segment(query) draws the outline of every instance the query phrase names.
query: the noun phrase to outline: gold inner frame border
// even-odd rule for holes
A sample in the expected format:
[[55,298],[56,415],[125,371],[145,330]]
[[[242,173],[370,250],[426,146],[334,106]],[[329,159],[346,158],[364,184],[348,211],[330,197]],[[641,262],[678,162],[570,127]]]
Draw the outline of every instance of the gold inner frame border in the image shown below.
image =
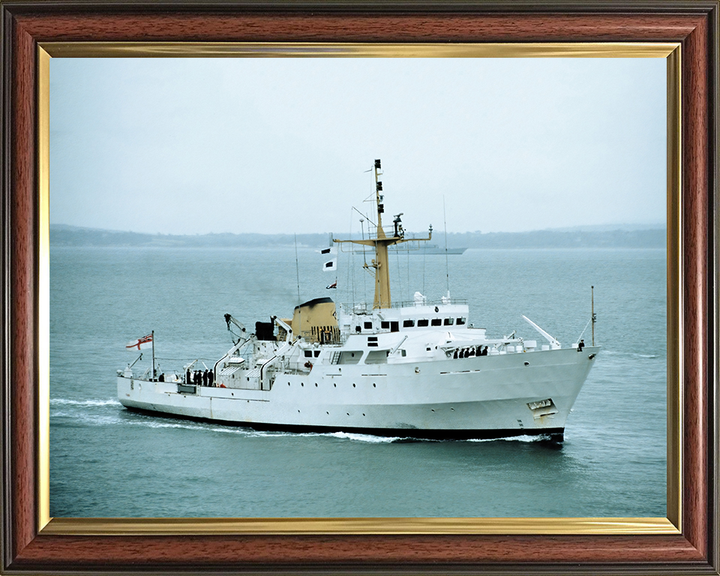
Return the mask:
[[[38,310],[38,461],[38,531],[44,535],[187,535],[191,534],[254,535],[352,535],[363,534],[444,535],[451,534],[556,535],[561,534],[602,535],[680,534],[682,530],[682,414],[684,385],[681,379],[683,362],[682,274],[681,228],[683,219],[681,207],[682,158],[681,151],[681,43],[610,42],[605,43],[400,44],[320,43],[275,43],[101,42],[41,42],[38,46],[37,71],[37,100],[38,104],[37,155],[39,231]],[[50,60],[55,58],[138,58],[142,57],[183,58],[249,57],[474,58],[666,58],[667,63],[667,472],[667,518],[657,518],[362,518],[50,518],[49,455],[49,346],[50,269],[49,262],[49,90]]]

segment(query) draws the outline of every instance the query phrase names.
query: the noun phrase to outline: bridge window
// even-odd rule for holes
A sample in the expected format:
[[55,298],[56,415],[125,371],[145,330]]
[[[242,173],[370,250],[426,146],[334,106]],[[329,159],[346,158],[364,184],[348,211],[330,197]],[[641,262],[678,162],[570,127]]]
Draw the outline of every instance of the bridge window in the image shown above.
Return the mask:
[[305,350],[304,352],[304,356],[307,357],[312,357],[312,351],[310,350]]
[[379,364],[386,363],[389,352],[388,350],[377,350],[375,351],[370,351],[367,356],[365,362],[367,364]]
[[373,328],[372,322],[364,322],[364,328],[367,330],[369,330]]
[[433,318],[431,321],[431,325],[434,326],[441,326],[442,323],[442,319],[438,318]]
[[419,319],[417,323],[417,326],[420,327],[427,327],[429,324],[429,320],[427,319]]
[[410,327],[414,327],[415,323],[414,320],[410,319],[403,321],[403,327],[406,328]]
[[466,318],[464,318],[460,317],[462,318],[457,318],[456,323],[458,325],[464,325],[466,322]]
[[340,364],[357,364],[362,356],[362,351],[342,351],[340,355],[339,359],[337,363]]
[[390,327],[390,322],[388,321],[381,321],[381,328],[384,329],[389,329]]
[[450,326],[454,324],[454,319],[452,318],[445,318],[444,321],[444,325],[446,326]]

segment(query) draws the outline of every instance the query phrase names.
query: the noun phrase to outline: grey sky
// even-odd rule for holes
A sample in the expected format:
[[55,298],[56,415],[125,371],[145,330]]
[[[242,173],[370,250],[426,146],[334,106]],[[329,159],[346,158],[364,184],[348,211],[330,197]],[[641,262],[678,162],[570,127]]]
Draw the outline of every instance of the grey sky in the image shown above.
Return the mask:
[[387,214],[401,213],[407,230],[442,229],[444,196],[448,231],[520,231],[580,225],[665,222],[666,65],[664,59],[275,59],[56,59],[50,61],[50,222],[82,226],[153,233],[264,232],[357,232],[359,216],[351,214],[351,205],[367,210],[362,200],[373,192],[372,160],[382,158]]

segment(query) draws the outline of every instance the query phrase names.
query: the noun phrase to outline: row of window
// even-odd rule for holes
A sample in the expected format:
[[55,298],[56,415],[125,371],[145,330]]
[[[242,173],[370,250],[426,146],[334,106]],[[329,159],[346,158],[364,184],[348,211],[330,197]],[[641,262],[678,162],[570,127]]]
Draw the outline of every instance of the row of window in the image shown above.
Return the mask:
[[[336,355],[332,361],[333,364],[357,364],[363,355],[363,351],[342,351],[335,353]],[[373,364],[384,363],[389,355],[389,350],[378,350],[369,352],[366,362],[368,364]],[[307,358],[318,357],[321,351],[317,350],[305,350],[303,355]],[[377,341],[368,341],[368,347],[378,347]],[[401,349],[401,356],[404,357],[407,355],[405,349]]]
[[[351,387],[356,388],[356,383],[353,383]],[[318,387],[318,383],[316,381],[313,386]],[[333,383],[333,387],[337,388],[337,383]],[[301,387],[304,387],[304,382],[302,382],[300,383]],[[376,383],[374,383],[372,384],[373,388],[376,388]],[[287,381],[288,386],[291,386],[291,382]]]
[[[449,326],[456,325],[460,326],[466,324],[466,318],[462,317],[456,318],[444,318],[418,319],[416,325],[416,320],[412,319],[405,319],[403,322],[403,328],[419,327],[438,326]],[[381,321],[381,329],[394,329],[398,324],[398,322],[385,321]],[[369,321],[365,321],[363,326],[365,330],[373,330],[373,323]],[[356,332],[360,332],[360,326],[356,326]]]

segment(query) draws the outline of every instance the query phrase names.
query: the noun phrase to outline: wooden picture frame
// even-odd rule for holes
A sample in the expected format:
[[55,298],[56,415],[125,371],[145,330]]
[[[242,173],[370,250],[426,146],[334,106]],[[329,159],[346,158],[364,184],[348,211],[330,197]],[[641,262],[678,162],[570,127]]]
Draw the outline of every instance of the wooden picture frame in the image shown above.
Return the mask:
[[[718,574],[718,553],[717,286],[716,269],[718,2],[597,2],[544,4],[490,3],[257,3],[163,2],[159,0],[119,3],[75,0],[52,1],[2,1],[2,154],[3,394],[3,483],[2,571],[10,573],[144,571],[273,572],[492,572],[628,573],[633,572]],[[583,530],[583,520],[565,520],[532,534],[512,522],[499,523],[490,531],[466,530],[462,523],[441,523],[424,531],[401,526],[389,531],[335,529],[329,521],[319,528],[270,530],[260,522],[256,530],[239,531],[229,523],[209,522],[199,531],[197,522],[182,520],[161,524],[136,520],[99,524],[44,523],[48,508],[39,485],[47,471],[41,456],[47,449],[47,415],[38,410],[44,366],[41,360],[47,343],[40,327],[47,287],[42,275],[47,215],[38,192],[47,182],[47,167],[38,162],[46,142],[38,128],[48,111],[36,94],[47,63],[42,45],[51,44],[69,51],[81,49],[86,42],[159,43],[417,43],[678,43],[667,65],[681,76],[680,91],[670,94],[679,108],[677,146],[669,146],[669,182],[680,190],[679,202],[669,207],[668,220],[677,222],[677,245],[679,322],[669,317],[669,329],[680,352],[674,371],[681,383],[679,399],[669,398],[669,412],[677,415],[677,476],[669,475],[669,530],[635,530],[627,521],[622,531]],[[682,158],[681,171],[673,170],[674,158]]]

